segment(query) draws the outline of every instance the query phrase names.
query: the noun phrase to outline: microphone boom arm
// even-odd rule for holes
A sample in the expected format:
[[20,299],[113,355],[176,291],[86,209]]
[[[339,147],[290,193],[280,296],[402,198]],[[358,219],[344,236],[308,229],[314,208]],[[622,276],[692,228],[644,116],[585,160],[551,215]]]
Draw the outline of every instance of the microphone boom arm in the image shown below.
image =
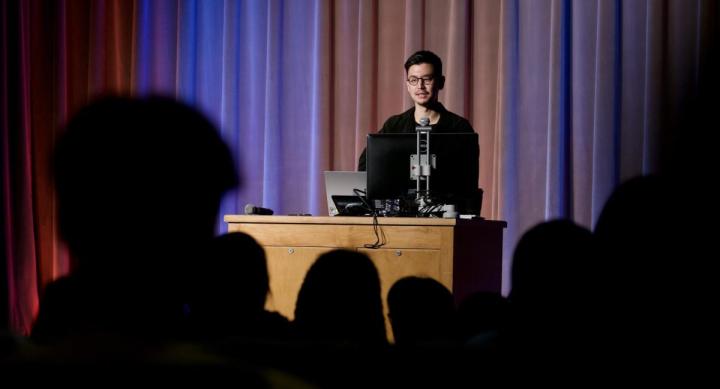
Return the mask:
[[[411,157],[411,177],[416,180],[416,202],[419,209],[425,206],[430,193],[430,180],[431,170],[435,165],[435,161],[433,157],[430,153],[430,133],[432,129],[429,125],[429,120],[426,116],[420,119],[420,126],[416,126],[416,153],[415,158]],[[420,187],[423,180],[424,182],[424,189]],[[422,148],[424,138],[424,150]]]

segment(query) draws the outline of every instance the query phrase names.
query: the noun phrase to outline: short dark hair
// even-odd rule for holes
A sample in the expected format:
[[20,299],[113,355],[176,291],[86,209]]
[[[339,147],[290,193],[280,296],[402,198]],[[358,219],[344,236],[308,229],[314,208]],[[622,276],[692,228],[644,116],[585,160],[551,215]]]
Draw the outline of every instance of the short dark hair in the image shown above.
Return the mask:
[[426,63],[433,65],[434,76],[443,76],[442,67],[442,61],[439,56],[434,53],[430,51],[425,50],[421,50],[416,52],[409,57],[405,63],[404,68],[405,66],[406,74],[411,66]]

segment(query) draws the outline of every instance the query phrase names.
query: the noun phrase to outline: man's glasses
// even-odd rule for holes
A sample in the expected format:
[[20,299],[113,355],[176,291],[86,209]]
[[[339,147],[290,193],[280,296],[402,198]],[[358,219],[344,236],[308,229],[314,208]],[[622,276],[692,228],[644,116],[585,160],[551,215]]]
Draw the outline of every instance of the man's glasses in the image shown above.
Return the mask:
[[432,84],[434,80],[433,76],[429,76],[425,77],[420,77],[422,78],[415,77],[411,77],[407,79],[408,84],[412,86],[416,86],[421,82],[421,80],[424,85],[432,85]]

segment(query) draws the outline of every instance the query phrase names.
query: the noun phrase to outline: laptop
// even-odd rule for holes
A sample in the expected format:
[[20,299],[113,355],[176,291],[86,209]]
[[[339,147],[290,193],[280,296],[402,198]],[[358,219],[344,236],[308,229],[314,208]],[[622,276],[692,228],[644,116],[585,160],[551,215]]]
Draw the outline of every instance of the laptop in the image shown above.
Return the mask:
[[364,193],[366,189],[366,172],[346,171],[325,171],[324,173],[328,212],[329,216],[346,215],[355,214],[356,212],[350,210],[357,207],[358,204],[362,204],[362,199],[353,190],[358,189]]

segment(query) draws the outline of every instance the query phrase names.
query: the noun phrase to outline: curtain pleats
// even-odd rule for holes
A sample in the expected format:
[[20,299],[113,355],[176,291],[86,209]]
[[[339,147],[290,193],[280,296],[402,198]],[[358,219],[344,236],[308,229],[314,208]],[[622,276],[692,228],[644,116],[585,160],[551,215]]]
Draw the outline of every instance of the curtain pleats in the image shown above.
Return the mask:
[[[636,175],[662,171],[669,162],[668,129],[675,125],[705,78],[718,70],[707,67],[707,48],[716,43],[717,6],[710,0],[573,1],[569,0],[416,0],[394,1],[277,0],[217,1],[179,0],[104,0],[12,1],[2,2],[2,119],[2,239],[10,326],[17,332],[28,333],[44,284],[70,271],[71,259],[58,238],[50,157],[54,142],[68,118],[91,99],[104,94],[168,94],[195,106],[209,117],[233,151],[244,183],[223,201],[219,215],[242,212],[246,203],[272,208],[278,213],[326,214],[323,170],[354,170],[368,134],[377,131],[388,117],[410,108],[403,65],[409,54],[421,49],[433,50],[443,58],[447,82],[439,97],[448,109],[468,118],[480,136],[480,187],[484,189],[483,217],[509,221],[505,236],[504,291],[508,292],[509,257],[522,232],[543,220],[566,217],[591,228],[613,188],[621,181]],[[150,222],[164,228],[161,216]],[[217,230],[225,229],[220,217]]]

